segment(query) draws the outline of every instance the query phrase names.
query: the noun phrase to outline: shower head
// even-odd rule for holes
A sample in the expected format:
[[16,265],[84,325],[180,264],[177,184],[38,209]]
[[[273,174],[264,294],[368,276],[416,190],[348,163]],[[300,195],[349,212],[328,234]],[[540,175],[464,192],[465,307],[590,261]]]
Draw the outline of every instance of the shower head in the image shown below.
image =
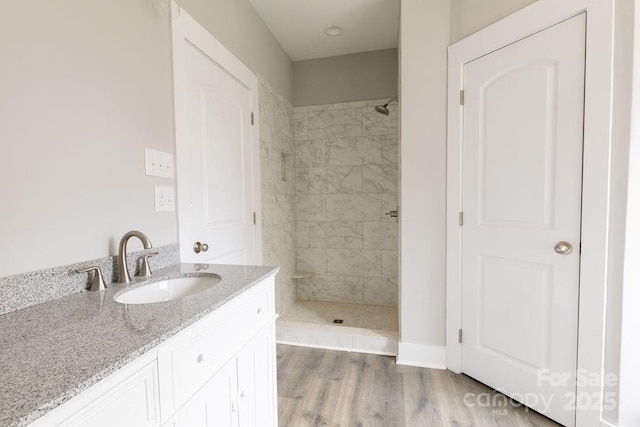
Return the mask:
[[387,107],[389,103],[388,103],[384,105],[379,105],[375,106],[375,110],[380,113],[384,115],[389,115],[389,111]]
[[389,115],[388,105],[392,102],[397,101],[397,98],[391,98],[387,103],[383,105],[379,105],[375,106],[375,110],[380,113],[384,115]]

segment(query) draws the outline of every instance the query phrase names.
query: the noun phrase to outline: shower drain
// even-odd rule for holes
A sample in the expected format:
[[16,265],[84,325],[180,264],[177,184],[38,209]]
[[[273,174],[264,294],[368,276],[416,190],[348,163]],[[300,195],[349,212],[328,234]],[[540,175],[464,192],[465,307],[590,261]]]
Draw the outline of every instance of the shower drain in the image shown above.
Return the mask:
[[343,324],[344,322],[344,320],[342,319],[335,319],[334,318],[333,323],[338,324]]

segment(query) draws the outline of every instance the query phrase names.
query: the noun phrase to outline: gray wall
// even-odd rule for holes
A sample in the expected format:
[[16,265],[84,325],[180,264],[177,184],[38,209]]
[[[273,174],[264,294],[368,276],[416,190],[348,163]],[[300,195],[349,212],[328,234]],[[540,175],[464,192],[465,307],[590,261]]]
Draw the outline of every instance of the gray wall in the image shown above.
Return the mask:
[[139,229],[148,234],[154,245],[176,243],[176,215],[172,213],[154,213],[153,185],[173,185],[173,180],[145,177],[144,147],[173,152],[173,119],[169,24],[154,12],[150,2],[119,0],[63,1],[33,0],[3,3],[0,21],[0,113],[1,120],[0,193],[3,197],[0,227],[0,276],[104,257],[114,253],[115,243],[128,230]]
[[294,106],[304,106],[395,97],[398,91],[398,52],[396,48],[384,50],[325,58],[294,62],[293,67],[293,78]]
[[475,32],[490,25],[507,16],[535,2],[535,0],[451,0],[451,43],[458,41]]
[[293,73],[292,62],[248,0],[182,0],[182,7],[212,34],[220,42],[248,67],[253,71],[260,74],[280,93],[291,102],[293,98],[292,77]]
[[[118,240],[128,230],[139,229],[148,234],[155,246],[177,242],[176,214],[154,212],[153,185],[175,185],[175,180],[145,177],[144,147],[173,152],[174,144],[170,30],[168,20],[159,17],[152,7],[152,1],[102,0],[32,0],[25,2],[4,2],[0,16],[0,145],[0,193],[3,197],[0,225],[0,277],[114,255]],[[223,44],[255,71],[265,76],[286,96],[291,97],[291,62],[246,0],[206,1],[184,0],[183,4],[195,18],[206,25]],[[140,245],[132,240],[131,249],[139,249]]]

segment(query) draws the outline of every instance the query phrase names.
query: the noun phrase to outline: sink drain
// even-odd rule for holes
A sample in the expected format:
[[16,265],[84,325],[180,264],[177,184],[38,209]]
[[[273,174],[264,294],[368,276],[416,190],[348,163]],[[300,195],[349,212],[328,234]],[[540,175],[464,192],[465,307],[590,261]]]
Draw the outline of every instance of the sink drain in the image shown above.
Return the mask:
[[343,324],[344,322],[344,320],[342,319],[334,319],[333,322],[335,324]]

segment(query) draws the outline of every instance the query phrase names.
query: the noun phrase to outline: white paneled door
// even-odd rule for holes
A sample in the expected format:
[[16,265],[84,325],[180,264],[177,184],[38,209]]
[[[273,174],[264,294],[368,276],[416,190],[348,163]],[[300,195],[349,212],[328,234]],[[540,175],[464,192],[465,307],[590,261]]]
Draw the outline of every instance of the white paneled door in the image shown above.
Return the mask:
[[253,114],[257,106],[257,78],[185,12],[174,24],[174,68],[176,123],[176,150],[181,260],[185,262],[230,264],[260,264],[260,234],[257,222],[259,207],[259,149],[257,139],[257,127]]
[[583,14],[464,65],[463,183],[462,274],[462,370],[467,374],[565,425],[574,425],[576,377],[581,211],[585,46],[585,18]]

